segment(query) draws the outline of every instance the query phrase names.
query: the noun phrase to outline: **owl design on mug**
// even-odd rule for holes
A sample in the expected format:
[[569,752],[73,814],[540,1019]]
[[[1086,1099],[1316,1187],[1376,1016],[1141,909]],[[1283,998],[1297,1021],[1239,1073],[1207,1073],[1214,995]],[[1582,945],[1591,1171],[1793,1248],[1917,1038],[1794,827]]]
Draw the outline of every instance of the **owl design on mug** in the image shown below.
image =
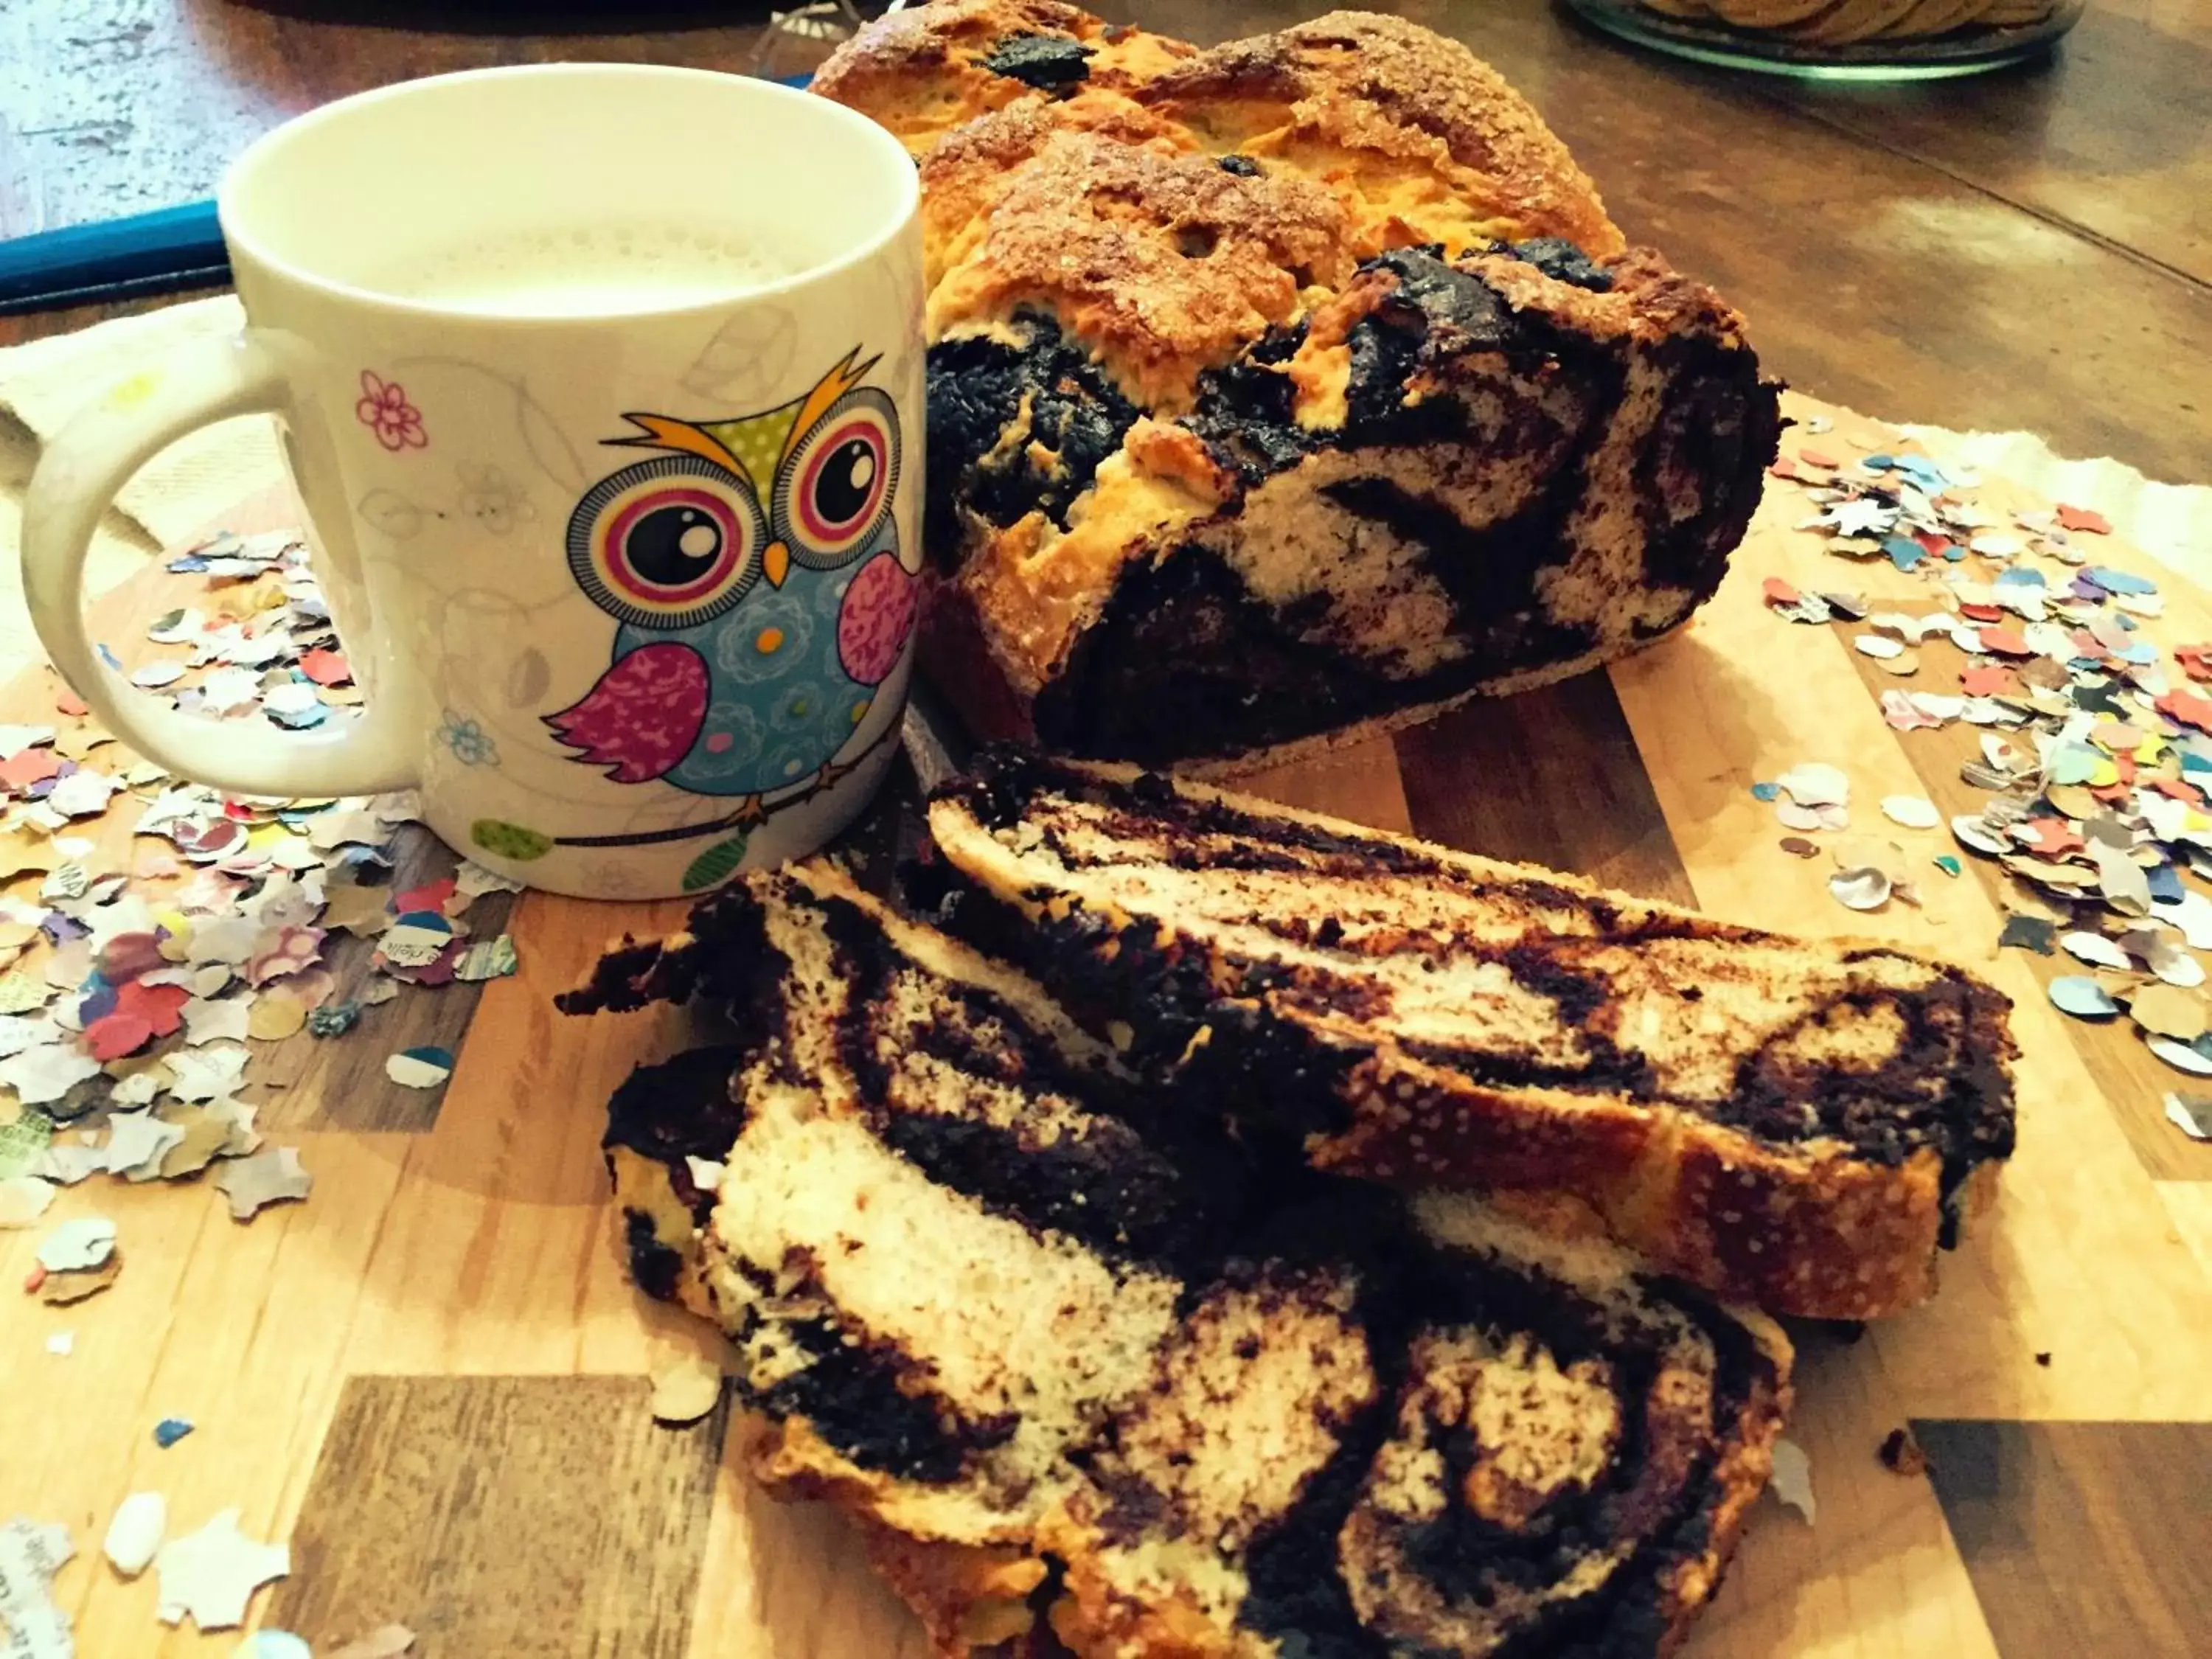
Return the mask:
[[659,781],[698,795],[734,799],[733,823],[761,822],[765,798],[794,799],[847,770],[836,763],[898,663],[915,619],[917,577],[902,561],[893,504],[902,463],[902,434],[891,398],[863,382],[877,359],[856,363],[852,351],[800,397],[765,412],[695,422],[636,412],[625,416],[641,433],[609,442],[661,452],[602,478],[576,504],[567,531],[568,566],[585,594],[618,621],[610,665],[581,699],[544,719],[562,743],[619,783]]

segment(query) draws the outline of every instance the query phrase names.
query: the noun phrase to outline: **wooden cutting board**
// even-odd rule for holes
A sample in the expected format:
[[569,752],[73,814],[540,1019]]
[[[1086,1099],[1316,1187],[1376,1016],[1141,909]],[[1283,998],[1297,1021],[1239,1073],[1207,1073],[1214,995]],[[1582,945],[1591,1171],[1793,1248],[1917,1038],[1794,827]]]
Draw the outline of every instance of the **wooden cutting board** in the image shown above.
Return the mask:
[[[264,1126],[314,1174],[313,1197],[237,1224],[207,1181],[130,1185],[100,1176],[64,1193],[38,1227],[0,1233],[0,1272],[20,1281],[53,1221],[96,1212],[117,1220],[127,1266],[112,1289],[69,1309],[12,1292],[0,1301],[9,1409],[0,1436],[0,1511],[70,1524],[80,1554],[56,1582],[82,1655],[230,1655],[240,1638],[158,1625],[153,1573],[126,1583],[97,1558],[100,1535],[126,1492],[163,1491],[173,1535],[234,1504],[248,1534],[292,1541],[293,1573],[255,1602],[254,1617],[330,1649],[389,1620],[410,1626],[423,1659],[921,1659],[923,1641],[834,1516],[766,1502],[743,1475],[739,1427],[725,1407],[686,1429],[650,1422],[647,1376],[674,1356],[714,1351],[708,1333],[628,1288],[598,1147],[604,1099],[633,1065],[683,1045],[684,1015],[562,1019],[550,1006],[613,935],[669,928],[680,904],[611,906],[530,893],[507,916],[521,961],[515,977],[404,994],[345,1037],[258,1045]],[[1950,836],[1882,823],[1883,795],[1926,795],[1948,816],[1985,799],[1957,778],[1978,732],[1891,730],[1876,701],[1883,690],[1955,690],[1957,653],[1931,642],[1917,677],[1898,680],[1850,645],[1859,627],[1790,625],[1766,609],[1761,581],[1865,592],[1875,611],[1933,609],[1926,585],[1881,562],[1848,565],[1792,525],[1809,511],[1795,486],[1776,485],[1723,591],[1685,633],[1611,670],[1251,781],[1260,793],[1495,855],[1539,860],[1744,923],[1890,939],[1948,955],[1991,976],[2019,1002],[2021,1139],[1995,1224],[1950,1258],[1935,1304],[1859,1332],[1802,1328],[1796,1440],[1810,1457],[1816,1524],[1768,1499],[1688,1652],[1692,1659],[2106,1655],[2179,1659],[2212,1638],[2212,1151],[2164,1121],[2161,1095],[2189,1082],[2151,1057],[2124,1020],[2091,1026],[2055,1011],[2042,988],[2067,962],[1996,947],[2007,878],[1977,859],[1955,879],[1933,866]],[[1855,915],[1828,893],[1829,860],[1794,858],[1753,785],[1809,760],[1841,766],[1852,780],[1853,830],[1904,842],[1926,902]],[[2212,606],[2130,547],[2095,538],[2095,562],[2156,575],[2168,599],[2148,633],[2166,646],[2212,640]],[[125,651],[151,617],[202,592],[155,573],[100,606],[100,633]],[[442,1091],[402,1091],[382,1076],[385,1055],[418,1042],[451,1047],[459,1062]],[[1834,420],[1818,447],[1853,455],[1910,447],[1880,423],[1792,397],[1791,413]],[[20,675],[0,697],[0,721],[52,720],[56,684],[43,668]],[[1891,1473],[1876,1449],[1909,1425],[1932,1461],[1929,1474]],[[195,1431],[166,1450],[150,1435],[159,1418],[188,1418]],[[2035,502],[1994,479],[1978,495],[1998,511]],[[242,508],[234,528],[282,522],[280,501]],[[450,858],[423,839],[405,852],[410,874]]]

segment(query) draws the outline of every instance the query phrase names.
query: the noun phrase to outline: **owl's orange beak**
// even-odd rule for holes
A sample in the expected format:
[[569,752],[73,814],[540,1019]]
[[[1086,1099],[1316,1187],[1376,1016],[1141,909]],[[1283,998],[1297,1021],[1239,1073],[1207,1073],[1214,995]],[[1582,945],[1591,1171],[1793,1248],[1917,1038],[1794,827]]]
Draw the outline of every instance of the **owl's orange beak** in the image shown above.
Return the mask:
[[789,568],[790,558],[787,546],[781,539],[770,541],[763,553],[763,572],[772,586],[779,588],[784,584]]

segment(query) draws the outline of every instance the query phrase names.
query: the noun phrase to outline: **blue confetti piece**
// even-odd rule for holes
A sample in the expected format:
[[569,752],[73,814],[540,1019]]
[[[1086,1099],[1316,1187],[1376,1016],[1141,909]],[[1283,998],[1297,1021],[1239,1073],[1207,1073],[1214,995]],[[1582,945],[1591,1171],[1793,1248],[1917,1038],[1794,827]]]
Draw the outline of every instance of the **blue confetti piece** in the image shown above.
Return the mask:
[[1962,863],[1954,854],[1938,854],[1932,861],[1949,877],[1957,878],[1962,874]]
[[2158,592],[2156,581],[2129,573],[2105,566],[2092,566],[2081,574],[2090,580],[2110,592],[2133,595],[2145,595]]
[[1763,802],[1771,802],[1778,799],[1781,793],[1780,786],[1775,782],[1754,782],[1751,787],[1751,793],[1754,798]]
[[1909,572],[1927,556],[1927,550],[1910,537],[1891,536],[1881,543],[1881,550],[1899,571]]
[[198,574],[205,572],[209,567],[207,558],[198,555],[185,555],[172,559],[166,567],[170,572],[179,574]]
[[2142,642],[2131,646],[2118,654],[2122,660],[2133,665],[2149,665],[2156,664],[2160,655],[2157,647],[2154,643]]
[[2019,586],[2045,589],[2048,584],[2042,572],[2030,568],[2014,566],[2000,571],[1995,579],[1994,585],[2000,587]]
[[1945,545],[1942,550],[1942,557],[1948,562],[1954,563],[1963,562],[1966,556],[1966,548],[1954,544]]
[[1868,470],[1880,471],[1890,470],[1897,465],[1895,459],[1886,454],[1875,454],[1864,457],[1860,464]]
[[2105,763],[2106,758],[2097,750],[2081,744],[2068,744],[2057,750],[2050,758],[2048,779],[2053,784],[2086,784]]
[[2149,894],[2154,902],[2179,902],[2185,896],[2185,889],[2179,871],[2172,865],[2160,865],[2150,868],[2146,872]]
[[99,655],[108,666],[119,672],[123,671],[123,665],[106,644],[103,642],[96,644],[96,650]]
[[451,937],[454,930],[449,918],[435,910],[416,910],[400,914],[393,923],[394,927],[413,927],[437,932]]
[[2212,774],[2212,757],[2200,754],[2193,750],[2185,750],[2179,754],[2183,773]]
[[193,1431],[195,1426],[190,1420],[179,1418],[165,1418],[158,1422],[153,1431],[153,1437],[158,1447],[167,1449]]

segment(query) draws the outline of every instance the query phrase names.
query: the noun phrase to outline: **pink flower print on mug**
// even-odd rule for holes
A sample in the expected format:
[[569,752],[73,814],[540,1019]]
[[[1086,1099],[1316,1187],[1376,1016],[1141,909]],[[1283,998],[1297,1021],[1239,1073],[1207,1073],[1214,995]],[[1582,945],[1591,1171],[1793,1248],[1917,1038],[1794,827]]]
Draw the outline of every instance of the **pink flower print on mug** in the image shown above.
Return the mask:
[[356,405],[356,418],[363,424],[371,427],[382,447],[392,451],[427,447],[427,438],[420,410],[408,401],[403,387],[397,381],[386,381],[366,368],[360,375],[362,395]]

